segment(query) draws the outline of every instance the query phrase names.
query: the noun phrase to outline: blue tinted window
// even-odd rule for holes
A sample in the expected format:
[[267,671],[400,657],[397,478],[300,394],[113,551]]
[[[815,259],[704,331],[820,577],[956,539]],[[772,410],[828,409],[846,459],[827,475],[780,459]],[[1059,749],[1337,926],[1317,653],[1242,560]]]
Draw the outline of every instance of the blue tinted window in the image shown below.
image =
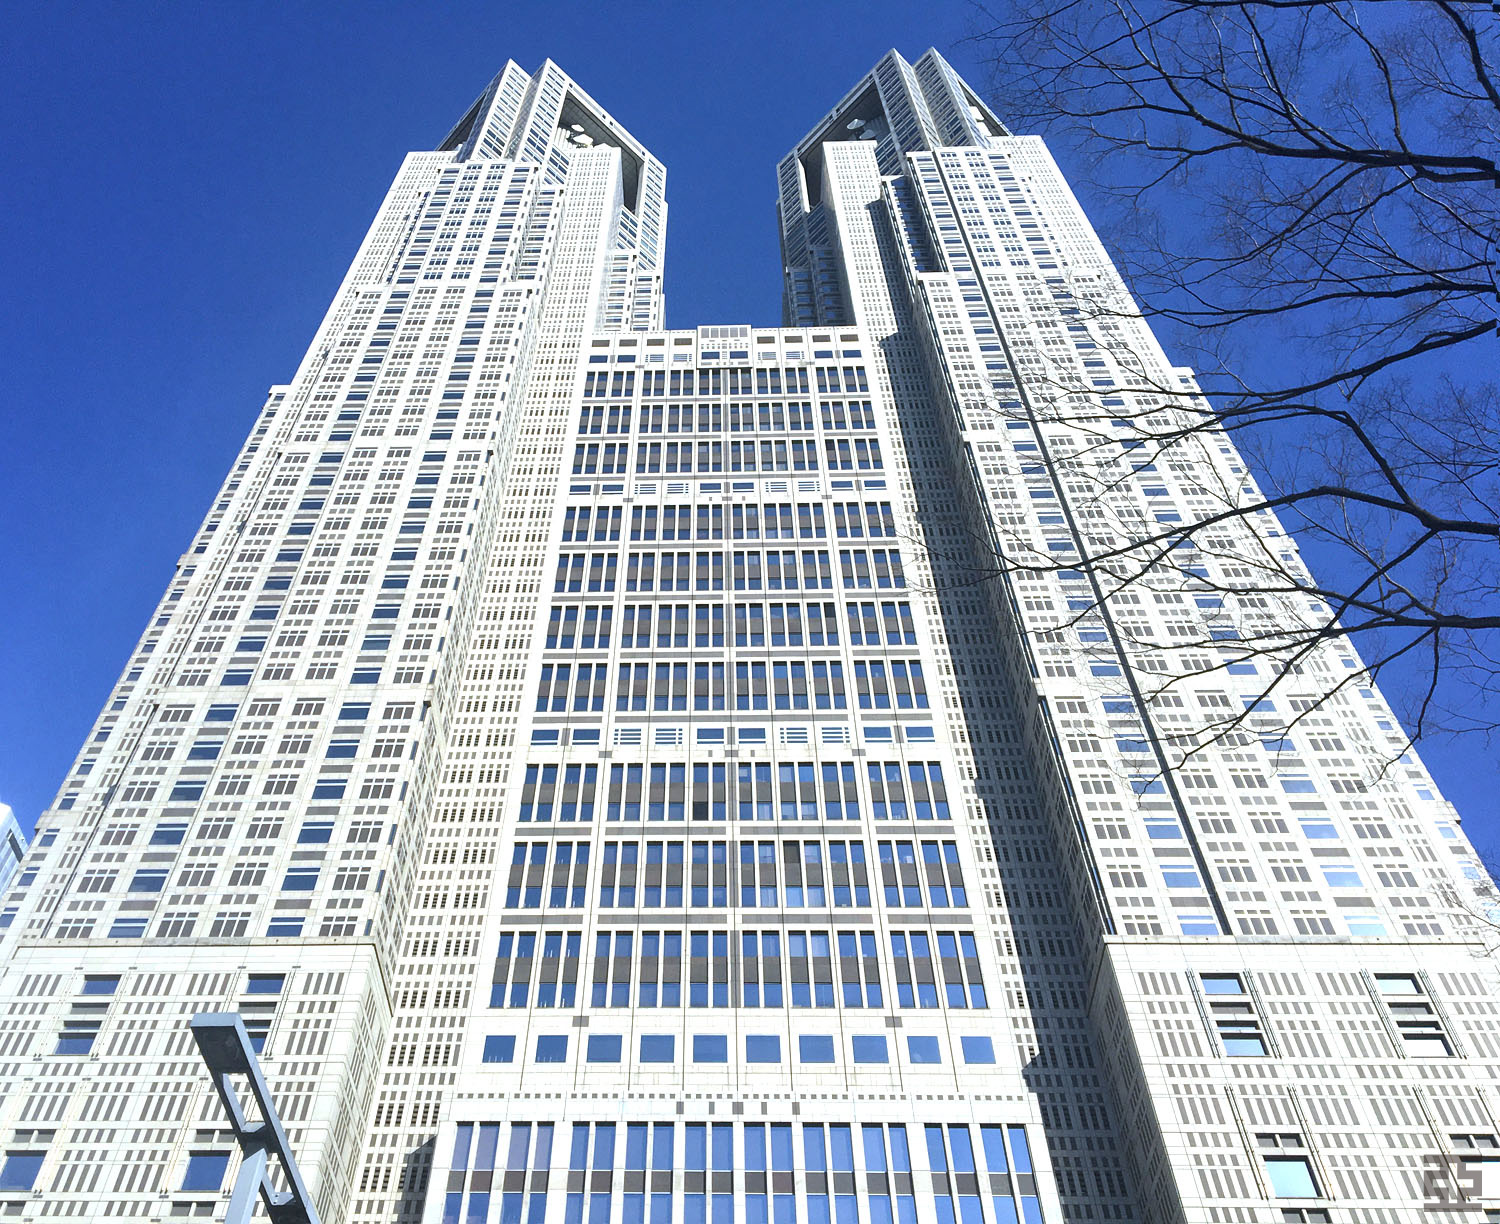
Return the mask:
[[181,1190],[196,1192],[213,1192],[221,1189],[229,1160],[229,1152],[194,1152],[189,1155]]
[[829,1035],[809,1035],[805,1034],[798,1037],[799,1061],[805,1063],[833,1063],[835,1060],[833,1036]]
[[934,1036],[908,1036],[907,1041],[909,1059],[914,1064],[941,1064],[940,1040]]
[[535,1061],[539,1063],[561,1063],[566,1061],[567,1057],[568,1037],[564,1035],[554,1035],[550,1036],[538,1036],[536,1044]]
[[618,1035],[588,1035],[586,1046],[586,1058],[589,1063],[618,1063],[621,1059],[622,1038]]
[[312,891],[316,886],[319,873],[317,868],[290,869],[284,878],[283,889],[289,891]]
[[52,1052],[56,1055],[85,1055],[90,1053],[99,1030],[97,1022],[90,1024],[73,1024],[65,1026],[59,1035],[56,1047]]
[[693,1036],[693,1061],[699,1063],[727,1063],[728,1059],[727,1037],[722,1035],[698,1034]]
[[851,1040],[853,1057],[856,1063],[888,1063],[887,1043],[883,1035],[856,1035]]
[[781,1059],[781,1048],[780,1037],[776,1035],[747,1035],[746,1040],[746,1063],[779,1063]]
[[987,1036],[965,1036],[960,1039],[962,1056],[965,1063],[974,1064],[994,1064],[995,1058],[992,1039]]
[[0,1170],[0,1190],[32,1190],[45,1158],[45,1152],[10,1152]]
[[484,1040],[482,1060],[486,1063],[510,1063],[514,1060],[515,1040],[513,1035],[492,1035],[486,1035]]
[[672,1063],[675,1059],[675,1036],[668,1034],[641,1035],[639,1061],[643,1063]]
[[1265,1162],[1274,1195],[1278,1197],[1316,1197],[1318,1192],[1309,1161],[1302,1157],[1267,1157]]

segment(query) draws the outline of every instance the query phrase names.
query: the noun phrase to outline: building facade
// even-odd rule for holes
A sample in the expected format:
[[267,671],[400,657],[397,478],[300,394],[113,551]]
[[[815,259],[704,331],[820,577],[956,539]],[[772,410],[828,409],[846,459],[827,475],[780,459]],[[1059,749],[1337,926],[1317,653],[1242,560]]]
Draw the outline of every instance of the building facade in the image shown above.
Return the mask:
[[185,1025],[195,1011],[238,1010],[246,1019],[323,1220],[609,1224],[1002,1224],[1018,1220],[1409,1221],[1439,1199],[1482,1209],[1443,1162],[1498,1149],[1500,1024],[1473,851],[1349,649],[1330,640],[1286,670],[1249,644],[1320,614],[1296,589],[1297,549],[1268,512],[1235,516],[1188,547],[1136,552],[1124,577],[1087,559],[1260,495],[1221,433],[1157,428],[1202,404],[1190,375],[1162,354],[1042,143],[1011,134],[939,55],[885,57],[779,166],[786,325],[663,329],[664,167],[557,66],[505,67],[436,151],[408,155],[297,373],[272,394],[38,834],[0,918],[0,1213],[20,1219],[217,1217],[236,1163]]
[[19,866],[27,848],[27,840],[14,813],[8,805],[0,804],[0,893],[7,891],[17,876]]

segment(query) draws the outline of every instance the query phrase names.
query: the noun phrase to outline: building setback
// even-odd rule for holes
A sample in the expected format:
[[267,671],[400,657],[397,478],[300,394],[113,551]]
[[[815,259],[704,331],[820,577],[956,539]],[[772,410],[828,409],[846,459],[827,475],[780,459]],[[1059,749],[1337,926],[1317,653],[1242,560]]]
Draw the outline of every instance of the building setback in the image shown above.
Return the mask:
[[243,1014],[325,1224],[999,1224],[1077,1221],[1416,1221],[1439,1190],[1437,1161],[1497,1150],[1497,981],[1473,898],[1482,876],[1472,849],[1347,645],[1324,642],[1284,676],[1247,644],[1319,610],[1274,577],[1303,575],[1296,548],[1269,511],[1231,518],[1117,583],[1082,559],[1260,494],[1223,433],[1157,429],[1201,403],[1191,375],[1163,355],[1040,139],[1012,135],[935,51],[912,63],[889,53],[778,167],[786,325],[663,329],[664,167],[557,66],[506,66],[436,151],[408,154],[296,374],[272,393],[34,841],[0,914],[0,1217],[20,1219],[221,1219],[237,1158],[185,1025],[200,1010]]

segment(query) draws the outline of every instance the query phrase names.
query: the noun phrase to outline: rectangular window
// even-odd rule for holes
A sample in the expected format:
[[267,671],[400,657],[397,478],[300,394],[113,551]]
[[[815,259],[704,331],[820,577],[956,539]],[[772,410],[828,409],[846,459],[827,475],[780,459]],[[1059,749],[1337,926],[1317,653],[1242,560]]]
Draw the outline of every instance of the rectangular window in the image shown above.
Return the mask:
[[11,1151],[6,1154],[5,1162],[0,1168],[0,1191],[30,1191],[34,1186],[46,1157],[45,1151]]
[[913,1035],[907,1037],[908,1055],[910,1063],[917,1065],[936,1065],[942,1062],[939,1038],[932,1036],[919,1036]]
[[747,1063],[781,1063],[781,1041],[779,1035],[758,1035],[752,1034],[745,1037],[745,1055]]
[[995,1064],[995,1057],[992,1038],[985,1036],[962,1036],[959,1041],[963,1061],[968,1064],[983,1065]]
[[831,1035],[815,1034],[799,1034],[798,1039],[798,1057],[800,1062],[812,1064],[835,1063],[835,1052],[834,1039]]
[[1219,973],[1199,975],[1204,992],[1208,997],[1207,1008],[1212,1023],[1218,1034],[1226,1055],[1233,1057],[1262,1057],[1270,1052],[1254,999],[1246,990],[1241,975]]
[[59,1035],[56,1047],[52,1052],[56,1055],[86,1055],[91,1052],[100,1030],[101,1021],[95,1020],[81,1020],[67,1019],[64,1023]]
[[644,1063],[671,1063],[675,1061],[675,1036],[671,1034],[644,1034],[640,1036],[639,1049],[639,1062]]
[[513,1035],[493,1035],[485,1035],[482,1056],[482,1061],[486,1063],[510,1063],[514,1060],[515,1039]]
[[1449,1038],[1419,975],[1402,973],[1373,975],[1376,987],[1407,1055],[1414,1057],[1448,1057],[1453,1053]]
[[537,1038],[535,1050],[535,1062],[540,1063],[564,1063],[567,1059],[568,1039],[567,1035],[542,1035]]
[[1279,1198],[1303,1198],[1318,1197],[1320,1192],[1310,1158],[1300,1135],[1293,1133],[1257,1133],[1255,1139],[1262,1156],[1273,1195]]
[[692,1040],[692,1061],[696,1063],[728,1063],[728,1042],[726,1036],[713,1034],[695,1034]]
[[586,1060],[591,1063],[620,1063],[622,1039],[620,1035],[599,1034],[591,1034],[587,1037],[586,1048]]

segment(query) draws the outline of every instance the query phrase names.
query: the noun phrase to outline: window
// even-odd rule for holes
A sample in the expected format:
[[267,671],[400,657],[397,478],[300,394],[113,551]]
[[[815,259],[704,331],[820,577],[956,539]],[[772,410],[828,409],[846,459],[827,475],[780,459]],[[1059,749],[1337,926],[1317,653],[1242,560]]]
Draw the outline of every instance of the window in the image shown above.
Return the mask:
[[639,1062],[644,1063],[671,1063],[675,1061],[675,1036],[670,1034],[646,1034],[641,1036],[639,1046]]
[[619,1035],[594,1034],[588,1036],[586,1046],[586,1060],[591,1063],[620,1063],[622,1039]]
[[1274,1196],[1293,1198],[1318,1197],[1320,1193],[1312,1168],[1312,1164],[1299,1135],[1292,1133],[1258,1133],[1255,1137],[1263,1159]]
[[1447,1057],[1453,1052],[1443,1025],[1418,974],[1375,974],[1374,980],[1408,1056],[1425,1057]]
[[286,976],[282,974],[253,974],[249,975],[246,991],[249,994],[280,994],[283,988]]
[[147,918],[127,918],[121,917],[114,920],[108,932],[108,937],[116,939],[129,939],[142,938],[146,932]]
[[0,1169],[0,1191],[28,1190],[32,1189],[45,1159],[46,1153],[42,1151],[12,1151],[7,1153],[4,1165]]
[[746,1063],[781,1063],[781,1044],[779,1035],[746,1035]]
[[939,1040],[936,1036],[907,1036],[908,1057],[911,1063],[918,1065],[936,1065],[942,1062]]
[[539,1063],[563,1063],[567,1060],[568,1037],[564,1035],[544,1035],[537,1038],[536,1044],[535,1061]]
[[487,1035],[484,1040],[482,1057],[482,1061],[486,1063],[510,1063],[514,1060],[515,1039],[514,1035]]
[[304,823],[299,831],[297,840],[299,844],[324,844],[330,842],[334,823],[330,821],[314,821]]
[[86,1055],[90,1053],[100,1028],[100,1020],[81,1020],[67,1019],[59,1034],[58,1041],[53,1053],[57,1055]]
[[229,1155],[228,1151],[202,1151],[190,1153],[180,1189],[185,1192],[215,1192],[220,1190],[228,1167]]
[[978,1064],[990,1065],[995,1063],[995,1057],[992,1038],[985,1036],[965,1036],[960,1038],[960,1044],[963,1061],[968,1064]]
[[120,975],[87,975],[80,992],[85,995],[113,995],[117,990],[120,980]]
[[271,1016],[245,1017],[243,1021],[251,1049],[257,1054],[264,1053],[271,1024]]
[[315,889],[319,873],[319,868],[294,868],[287,871],[282,888],[286,891],[311,891]]
[[165,886],[168,872],[163,869],[145,869],[136,871],[133,875],[129,885],[128,891],[138,893],[154,893],[161,892]]
[[1225,1054],[1232,1057],[1260,1057],[1268,1055],[1268,1046],[1254,1000],[1248,993],[1240,974],[1200,974],[1203,991],[1209,997],[1208,1014],[1220,1038]]
[[834,1038],[830,1035],[814,1034],[803,1034],[798,1037],[799,1062],[813,1064],[835,1062]]
[[186,822],[165,822],[156,826],[149,840],[149,845],[176,845],[181,844],[185,836],[187,827]]
[[855,1035],[851,1040],[853,1058],[856,1063],[885,1063],[889,1062],[886,1038],[882,1035]]
[[692,1060],[696,1063],[728,1063],[728,1045],[726,1036],[710,1034],[695,1034],[692,1040]]

